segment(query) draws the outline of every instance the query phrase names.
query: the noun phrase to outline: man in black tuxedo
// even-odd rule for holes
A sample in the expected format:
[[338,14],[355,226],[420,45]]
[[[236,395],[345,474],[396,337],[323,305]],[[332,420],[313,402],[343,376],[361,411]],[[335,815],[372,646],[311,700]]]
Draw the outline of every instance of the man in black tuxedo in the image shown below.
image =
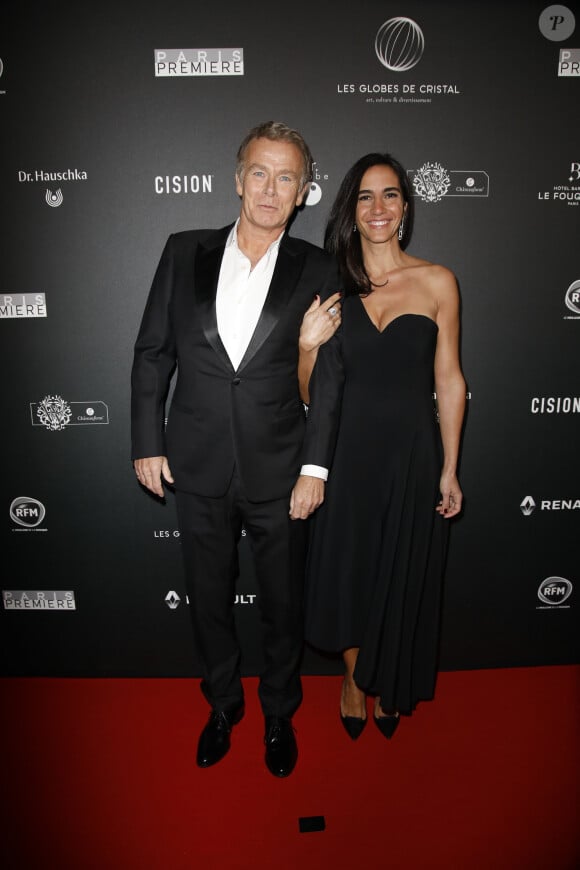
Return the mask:
[[[190,608],[204,672],[202,690],[212,709],[198,743],[197,762],[202,768],[217,763],[229,750],[231,729],[243,717],[243,689],[239,672],[240,652],[234,626],[234,584],[238,572],[237,547],[243,525],[251,543],[258,583],[265,667],[260,677],[259,695],[265,719],[266,765],[275,776],[288,776],[296,764],[297,750],[291,719],[302,699],[299,665],[303,642],[302,599],[307,517],[323,502],[325,468],[301,465],[306,416],[300,399],[298,376],[311,368],[317,346],[333,334],[340,320],[337,268],[332,258],[318,247],[287,235],[287,223],[308,192],[312,165],[310,150],[299,133],[278,122],[268,122],[251,130],[240,146],[235,180],[242,207],[236,223],[222,229],[181,232],[169,237],[157,269],[136,342],[132,379],[132,454],[138,481],[154,493],[163,497],[163,481],[174,484]],[[175,366],[178,373],[165,434],[163,425],[165,398]]]

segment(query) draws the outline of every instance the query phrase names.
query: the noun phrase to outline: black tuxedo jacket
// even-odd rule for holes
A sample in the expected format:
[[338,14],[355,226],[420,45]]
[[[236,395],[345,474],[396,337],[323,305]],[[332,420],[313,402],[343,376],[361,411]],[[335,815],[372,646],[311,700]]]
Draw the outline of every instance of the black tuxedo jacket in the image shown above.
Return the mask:
[[[132,376],[132,459],[167,455],[177,489],[215,498],[226,493],[235,463],[249,500],[264,501],[288,496],[302,467],[306,414],[299,396],[297,372],[299,331],[303,316],[317,292],[323,299],[341,287],[335,260],[318,247],[284,234],[266,301],[251,340],[238,369],[234,369],[218,334],[215,303],[218,279],[229,228],[181,232],[169,237],[155,274],[136,343]],[[165,402],[174,368],[178,367],[166,434],[164,430]],[[307,460],[324,466],[328,458],[312,449]]]

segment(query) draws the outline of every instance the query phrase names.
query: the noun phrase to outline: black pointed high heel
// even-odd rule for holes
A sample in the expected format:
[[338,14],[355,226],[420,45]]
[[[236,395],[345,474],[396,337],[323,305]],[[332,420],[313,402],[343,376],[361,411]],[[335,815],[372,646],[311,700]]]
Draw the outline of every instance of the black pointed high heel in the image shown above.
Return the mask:
[[367,718],[349,716],[345,716],[340,712],[340,719],[345,730],[352,740],[356,740],[360,736],[367,724]]
[[378,717],[373,714],[374,722],[381,733],[388,739],[392,738],[400,722],[400,717],[399,713],[395,713],[395,714]]

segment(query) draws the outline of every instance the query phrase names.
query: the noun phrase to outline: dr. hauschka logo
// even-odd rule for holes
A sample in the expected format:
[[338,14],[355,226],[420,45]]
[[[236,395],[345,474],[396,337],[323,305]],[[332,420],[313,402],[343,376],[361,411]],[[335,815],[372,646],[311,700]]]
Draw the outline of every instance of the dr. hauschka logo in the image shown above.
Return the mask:
[[580,498],[539,499],[539,506],[532,496],[526,496],[520,504],[520,508],[524,516],[530,516],[537,507],[543,512],[547,511],[551,513],[565,511],[580,511]]
[[18,179],[19,183],[44,183],[53,181],[62,182],[72,181],[70,182],[86,181],[88,177],[87,172],[83,170],[73,169],[68,168],[60,171],[30,170],[18,170]]
[[177,609],[181,601],[180,597],[175,591],[171,590],[165,597],[165,601],[169,609],[173,610]]
[[61,431],[69,426],[80,425],[109,425],[108,406],[100,400],[88,402],[68,402],[58,395],[49,395],[37,403],[30,403],[31,421],[33,426],[42,426],[50,431]]
[[154,49],[154,59],[155,77],[187,77],[210,76],[240,76],[244,74],[243,48],[208,48],[202,49],[190,48],[188,49]]
[[486,171],[478,170],[461,171],[457,170],[447,170],[439,162],[427,162],[416,170],[408,170],[408,174],[412,181],[415,196],[419,197],[425,202],[433,203],[440,202],[443,197],[455,197],[462,196],[485,197],[489,196],[489,177]]
[[580,396],[536,396],[531,399],[530,410],[532,414],[563,414],[580,413]]
[[409,18],[403,17],[395,17],[384,22],[379,29],[375,38],[375,51],[378,59],[388,70],[396,72],[404,72],[414,67],[421,59],[424,49],[424,38],[422,30],[416,22]]
[[46,297],[45,293],[39,293],[17,294],[12,293],[8,294],[0,294],[0,319],[35,318],[47,318]]
[[567,7],[563,5],[550,5],[543,10],[540,15],[538,20],[538,24],[540,31],[545,38],[551,41],[562,41],[570,37],[574,31],[575,27],[575,17],[572,11]]
[[565,295],[565,304],[569,311],[573,312],[572,315],[564,315],[564,319],[570,319],[575,320],[580,319],[580,280],[575,280],[568,288]]
[[531,496],[527,496],[521,501],[520,508],[524,516],[530,516],[533,512],[536,506],[536,502],[534,500]]
[[70,590],[66,591],[62,590],[2,590],[3,606],[5,610],[22,611],[54,611],[64,612],[77,610],[74,592]]
[[[552,576],[543,580],[540,584],[537,593],[538,598],[549,608],[560,607],[570,598],[573,590],[573,584],[568,579],[557,576]],[[537,608],[541,610],[547,608]],[[569,605],[565,607],[568,609]]]
[[46,203],[51,207],[55,208],[61,206],[63,201],[63,197],[61,189],[54,191],[48,189],[46,190],[45,199]]
[[45,188],[44,197],[46,204],[53,208],[57,208],[61,206],[64,198],[60,185],[69,182],[82,182],[88,179],[87,171],[68,168],[67,169],[55,171],[50,171],[38,169],[28,170],[18,170],[18,182],[26,184],[31,183],[39,183],[45,186],[47,182],[55,182],[59,185],[56,189],[50,188]]
[[46,514],[45,506],[35,498],[27,497],[17,497],[12,502],[10,506],[10,517],[15,524],[28,530],[37,528],[42,522]]
[[191,175],[157,175],[154,179],[154,188],[156,194],[189,194],[212,193],[213,174],[193,174]]
[[567,173],[566,181],[552,186],[552,191],[548,190],[538,191],[537,197],[541,202],[550,201],[555,201],[577,207],[580,203],[580,161],[572,161],[569,165],[569,169]]

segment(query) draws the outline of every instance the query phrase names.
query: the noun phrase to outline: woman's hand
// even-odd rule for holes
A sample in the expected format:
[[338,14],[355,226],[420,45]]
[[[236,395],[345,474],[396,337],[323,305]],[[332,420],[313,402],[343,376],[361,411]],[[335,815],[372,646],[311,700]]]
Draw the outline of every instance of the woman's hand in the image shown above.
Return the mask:
[[307,353],[317,350],[320,346],[330,339],[340,324],[341,320],[341,293],[337,292],[321,303],[318,294],[304,316],[300,330],[299,343],[300,350]]
[[436,507],[436,511],[444,518],[451,518],[459,514],[462,508],[463,496],[456,474],[443,472],[440,479],[440,487],[441,499]]

